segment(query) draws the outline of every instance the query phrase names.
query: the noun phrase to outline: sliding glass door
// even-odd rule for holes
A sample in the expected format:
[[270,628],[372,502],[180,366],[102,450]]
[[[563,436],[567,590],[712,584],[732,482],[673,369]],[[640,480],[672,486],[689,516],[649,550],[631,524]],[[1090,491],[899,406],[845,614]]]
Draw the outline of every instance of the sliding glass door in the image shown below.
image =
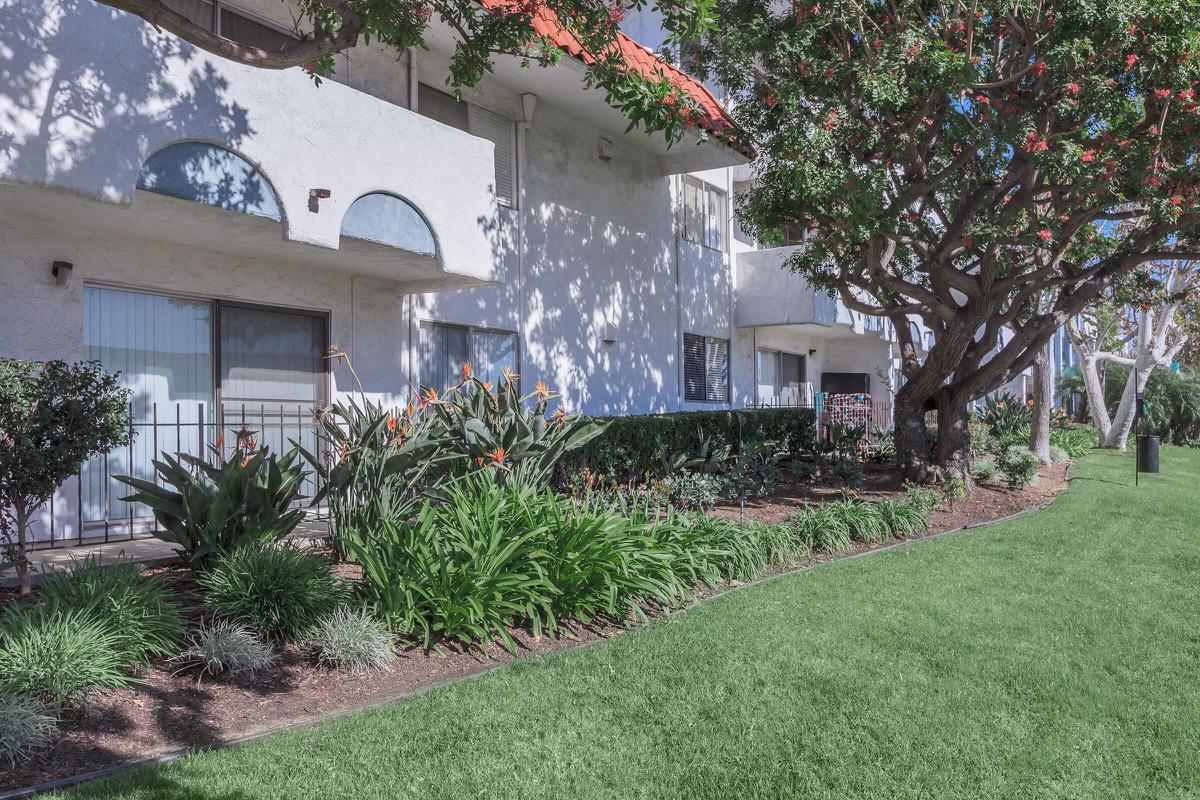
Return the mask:
[[278,452],[288,449],[293,440],[313,449],[312,408],[327,399],[326,315],[198,299],[182,298],[103,287],[86,286],[84,302],[84,350],[86,359],[99,361],[106,370],[118,373],[121,384],[130,389],[135,435],[134,443],[85,464],[80,489],[83,522],[110,524],[150,517],[149,509],[132,508],[120,499],[128,490],[111,476],[126,474],[153,481],[153,461],[162,452],[211,457],[211,448],[224,432],[224,455],[236,445],[235,430],[253,430],[256,441]]

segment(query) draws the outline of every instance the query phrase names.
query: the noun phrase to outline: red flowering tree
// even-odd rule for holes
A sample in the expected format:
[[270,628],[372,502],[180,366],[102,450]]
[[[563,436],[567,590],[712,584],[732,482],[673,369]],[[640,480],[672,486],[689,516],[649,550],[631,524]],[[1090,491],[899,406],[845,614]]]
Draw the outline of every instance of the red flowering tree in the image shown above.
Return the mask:
[[585,53],[586,83],[605,89],[609,102],[635,123],[666,134],[670,141],[678,141],[684,135],[695,102],[664,74],[652,75],[629,69],[622,51],[615,46],[619,23],[628,10],[651,7],[659,14],[670,43],[693,40],[710,25],[714,0],[285,0],[295,19],[295,41],[278,49],[266,50],[223,37],[181,12],[173,0],[98,0],[106,5],[133,13],[203,49],[244,64],[273,70],[301,66],[319,78],[333,73],[335,55],[360,43],[379,43],[400,52],[423,45],[432,32],[447,35],[455,44],[450,63],[451,81],[456,86],[473,86],[494,67],[495,56],[518,57],[525,66],[556,64],[564,54],[554,29],[568,33]]
[[[967,404],[1028,368],[1054,331],[1092,302],[1112,280],[1150,261],[1195,256],[1200,194],[1197,159],[1200,9],[1187,0],[968,0],[812,1],[787,5],[767,0],[718,0],[718,30],[705,47],[703,62],[733,94],[735,117],[759,151],[752,188],[738,206],[743,223],[763,240],[778,238],[787,226],[807,227],[807,244],[788,265],[859,312],[891,318],[901,343],[904,380],[895,397],[897,450],[909,476],[927,478],[931,462],[964,474],[968,465]],[[909,316],[919,317],[936,333],[936,343],[924,357],[910,336]],[[925,412],[938,411],[936,447],[929,450]]]

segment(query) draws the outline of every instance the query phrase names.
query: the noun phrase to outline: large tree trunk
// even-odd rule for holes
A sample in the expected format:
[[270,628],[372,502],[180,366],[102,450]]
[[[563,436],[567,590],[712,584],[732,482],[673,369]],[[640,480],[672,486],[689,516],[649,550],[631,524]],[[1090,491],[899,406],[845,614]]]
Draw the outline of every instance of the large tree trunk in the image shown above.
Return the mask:
[[924,405],[914,406],[904,402],[898,393],[894,406],[894,428],[897,463],[904,478],[917,483],[926,483],[932,480],[930,465],[930,454],[926,430]]
[[1129,373],[1120,403],[1114,417],[1111,429],[1101,444],[1106,448],[1113,448],[1123,451],[1127,449],[1127,441],[1133,426],[1136,413],[1136,395],[1143,392],[1153,367],[1153,362],[1146,364],[1140,353],[1137,362]]
[[1050,375],[1050,361],[1048,353],[1044,349],[1037,357],[1034,364],[1033,408],[1029,448],[1044,464],[1050,462],[1050,412],[1053,401],[1053,391]]
[[936,450],[936,463],[941,469],[944,475],[961,477],[969,486],[970,480],[970,450],[969,413],[966,401],[951,392],[942,392],[937,399],[938,431]]
[[1097,429],[1101,443],[1106,440],[1111,428],[1111,422],[1105,398],[1104,377],[1103,371],[1108,363],[1101,360],[1093,353],[1082,353],[1080,368],[1084,382],[1086,403],[1092,425]]

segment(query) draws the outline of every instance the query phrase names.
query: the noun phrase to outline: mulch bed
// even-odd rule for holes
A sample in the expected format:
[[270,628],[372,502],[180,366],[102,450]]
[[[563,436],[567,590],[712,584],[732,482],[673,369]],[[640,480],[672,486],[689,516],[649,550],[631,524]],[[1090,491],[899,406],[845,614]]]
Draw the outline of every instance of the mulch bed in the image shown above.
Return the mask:
[[[1000,518],[1036,505],[1066,489],[1069,464],[1052,464],[1041,468],[1037,482],[1021,490],[1008,489],[1002,482],[977,482],[967,498],[933,512],[928,518],[930,535]],[[780,523],[809,504],[838,499],[845,493],[844,488],[796,484],[782,487],[771,496],[747,501],[743,518],[765,523]],[[902,482],[895,471],[869,464],[861,488],[852,493],[860,499],[899,498],[905,494]],[[718,515],[735,519],[742,518],[742,510],[736,506],[721,506],[713,512]]]
[[[480,673],[519,658],[566,649],[619,635],[625,630],[616,624],[575,625],[561,638],[535,638],[527,631],[513,630],[519,651],[514,655],[495,643],[467,649],[447,646],[430,653],[416,647],[403,652],[391,668],[356,674],[316,666],[306,654],[293,646],[282,651],[279,666],[254,675],[197,680],[194,672],[176,672],[172,664],[161,664],[141,675],[145,683],[133,689],[98,693],[86,708],[63,718],[54,744],[28,761],[0,771],[0,792],[296,725],[398,699],[427,688]],[[968,499],[931,515],[929,535],[995,519],[1039,504],[1066,488],[1067,465],[1045,466],[1037,483],[1019,492],[994,484],[978,484]],[[786,487],[772,496],[747,503],[746,518],[778,523],[808,503],[840,497],[841,489],[795,485]],[[859,497],[899,496],[904,493],[896,478],[880,469],[867,473]],[[198,614],[190,574],[181,567],[159,567],[188,601],[192,616]],[[18,598],[11,592],[0,592],[0,608]],[[724,507],[713,513],[738,518],[740,509]],[[702,591],[701,597],[719,593],[719,589]]]

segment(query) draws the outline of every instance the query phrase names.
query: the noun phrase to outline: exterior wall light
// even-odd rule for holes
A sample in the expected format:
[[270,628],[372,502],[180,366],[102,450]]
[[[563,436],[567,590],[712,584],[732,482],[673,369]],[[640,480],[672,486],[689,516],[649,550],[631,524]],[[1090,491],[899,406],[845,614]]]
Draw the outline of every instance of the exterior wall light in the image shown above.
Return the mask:
[[73,263],[64,261],[53,261],[51,271],[55,279],[56,285],[60,287],[65,288],[69,286],[73,270]]
[[323,199],[328,199],[331,195],[331,191],[326,188],[310,188],[308,207],[311,213],[319,213],[319,201]]

